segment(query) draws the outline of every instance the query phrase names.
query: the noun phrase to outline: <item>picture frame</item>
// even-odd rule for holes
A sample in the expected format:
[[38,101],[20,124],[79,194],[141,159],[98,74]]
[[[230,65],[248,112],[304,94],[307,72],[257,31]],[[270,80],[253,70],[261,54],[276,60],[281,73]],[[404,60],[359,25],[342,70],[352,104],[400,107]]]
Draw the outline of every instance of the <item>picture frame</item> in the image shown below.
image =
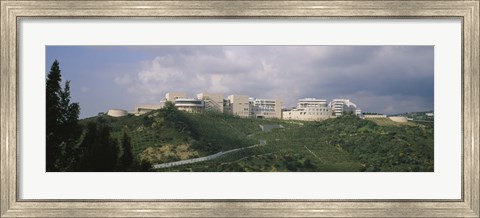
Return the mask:
[[[329,217],[335,216],[382,217],[416,217],[420,216],[437,217],[480,217],[479,196],[480,192],[479,145],[480,132],[479,125],[480,120],[479,25],[479,1],[337,1],[82,1],[17,1],[1,0],[1,92],[0,97],[1,107],[0,122],[1,128],[0,171],[1,217],[157,217],[161,216],[174,217],[270,217],[274,216]],[[330,18],[431,18],[438,19],[455,17],[462,19],[462,135],[462,189],[462,200],[457,200],[337,200],[190,200],[160,200],[66,200],[36,201],[18,199],[18,159],[21,154],[18,148],[19,97],[18,52],[18,21],[25,17],[108,18],[162,17],[195,19],[202,18],[307,18],[315,17]]]

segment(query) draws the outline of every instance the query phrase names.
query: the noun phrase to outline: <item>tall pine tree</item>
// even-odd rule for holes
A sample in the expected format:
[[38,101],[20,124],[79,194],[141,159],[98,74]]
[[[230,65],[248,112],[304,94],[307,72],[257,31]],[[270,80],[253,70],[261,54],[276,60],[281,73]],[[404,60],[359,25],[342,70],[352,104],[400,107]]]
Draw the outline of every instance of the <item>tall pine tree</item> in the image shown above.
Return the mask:
[[78,118],[80,111],[79,103],[70,103],[70,81],[66,81],[65,87],[62,91],[61,83],[62,81],[59,63],[56,59],[52,65],[46,80],[46,167],[47,171],[63,171],[71,169],[71,163],[74,158],[73,146],[78,137],[81,132],[81,128],[78,124]]

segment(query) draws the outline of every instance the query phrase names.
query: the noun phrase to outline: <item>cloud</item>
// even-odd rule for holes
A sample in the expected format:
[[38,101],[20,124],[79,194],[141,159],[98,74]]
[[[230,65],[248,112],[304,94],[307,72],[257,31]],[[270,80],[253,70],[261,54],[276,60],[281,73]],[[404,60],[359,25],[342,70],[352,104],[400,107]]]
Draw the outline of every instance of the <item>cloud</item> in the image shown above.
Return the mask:
[[385,113],[393,113],[407,111],[428,110],[433,108],[433,81],[434,76],[433,61],[433,47],[429,46],[161,46],[147,50],[156,56],[140,63],[141,69],[115,78],[115,83],[124,87],[132,94],[137,101],[159,101],[166,92],[178,91],[185,92],[191,96],[201,92],[212,92],[221,93],[226,96],[232,94],[242,94],[260,98],[281,98],[285,106],[294,106],[299,98],[312,97],[328,99],[348,97],[364,110]]
[[132,81],[129,75],[127,74],[125,74],[121,75],[123,76],[115,77],[114,82],[119,85],[126,85],[131,83]]

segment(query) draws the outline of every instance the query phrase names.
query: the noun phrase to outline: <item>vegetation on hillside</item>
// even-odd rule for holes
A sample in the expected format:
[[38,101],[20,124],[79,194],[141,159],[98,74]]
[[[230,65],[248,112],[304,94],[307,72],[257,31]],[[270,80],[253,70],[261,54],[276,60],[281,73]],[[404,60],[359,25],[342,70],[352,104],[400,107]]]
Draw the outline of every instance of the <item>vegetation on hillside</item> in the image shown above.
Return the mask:
[[[113,129],[127,130],[132,139],[132,153],[138,159],[150,164],[155,164],[171,162],[205,156],[232,149],[259,145],[259,140],[264,140],[266,144],[227,154],[218,159],[166,168],[156,170],[158,171],[320,171],[324,172],[335,171],[387,171],[391,172],[402,171],[433,171],[433,128],[422,125],[387,125],[381,126],[372,121],[364,120],[352,115],[348,115],[319,122],[251,119],[210,112],[193,114],[176,110],[175,107],[167,107],[138,117],[133,116],[120,118],[106,117]],[[258,125],[279,124],[284,127],[264,133]],[[122,132],[112,133],[119,137]]]
[[[285,128],[276,129],[268,133],[261,132],[259,127],[246,128],[250,131],[249,139],[266,140],[267,144],[227,155],[215,160],[160,169],[162,171],[318,171],[322,172],[337,171],[341,172],[366,171],[402,172],[407,171],[433,171],[433,129],[419,126],[380,126],[371,121],[361,119],[350,114],[340,117],[319,122],[298,121],[294,124],[287,121],[277,120],[273,122],[283,124]],[[245,125],[245,122],[260,122],[264,120],[255,120],[238,118],[230,121],[236,125]],[[192,114],[192,117],[203,116]]]
[[328,120],[318,124],[320,128],[324,129],[329,143],[336,146],[339,146],[350,153],[352,157],[362,163],[361,171],[390,171],[394,172],[403,171],[433,171],[433,155],[434,146],[433,139],[434,133],[433,128],[429,128],[418,126],[380,126],[368,120],[363,120],[353,116],[343,116],[335,119]]

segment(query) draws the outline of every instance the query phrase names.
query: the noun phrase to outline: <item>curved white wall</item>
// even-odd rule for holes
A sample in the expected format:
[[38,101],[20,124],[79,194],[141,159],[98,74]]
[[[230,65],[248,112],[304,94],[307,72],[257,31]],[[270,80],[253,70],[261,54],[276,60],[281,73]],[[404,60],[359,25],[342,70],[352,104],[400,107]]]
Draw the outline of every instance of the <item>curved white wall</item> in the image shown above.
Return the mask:
[[116,109],[111,109],[107,111],[107,115],[109,116],[116,117],[122,117],[128,115],[128,112],[126,110]]
[[407,118],[406,117],[398,116],[396,117],[389,117],[389,119],[393,120],[391,121],[400,122],[408,122]]

